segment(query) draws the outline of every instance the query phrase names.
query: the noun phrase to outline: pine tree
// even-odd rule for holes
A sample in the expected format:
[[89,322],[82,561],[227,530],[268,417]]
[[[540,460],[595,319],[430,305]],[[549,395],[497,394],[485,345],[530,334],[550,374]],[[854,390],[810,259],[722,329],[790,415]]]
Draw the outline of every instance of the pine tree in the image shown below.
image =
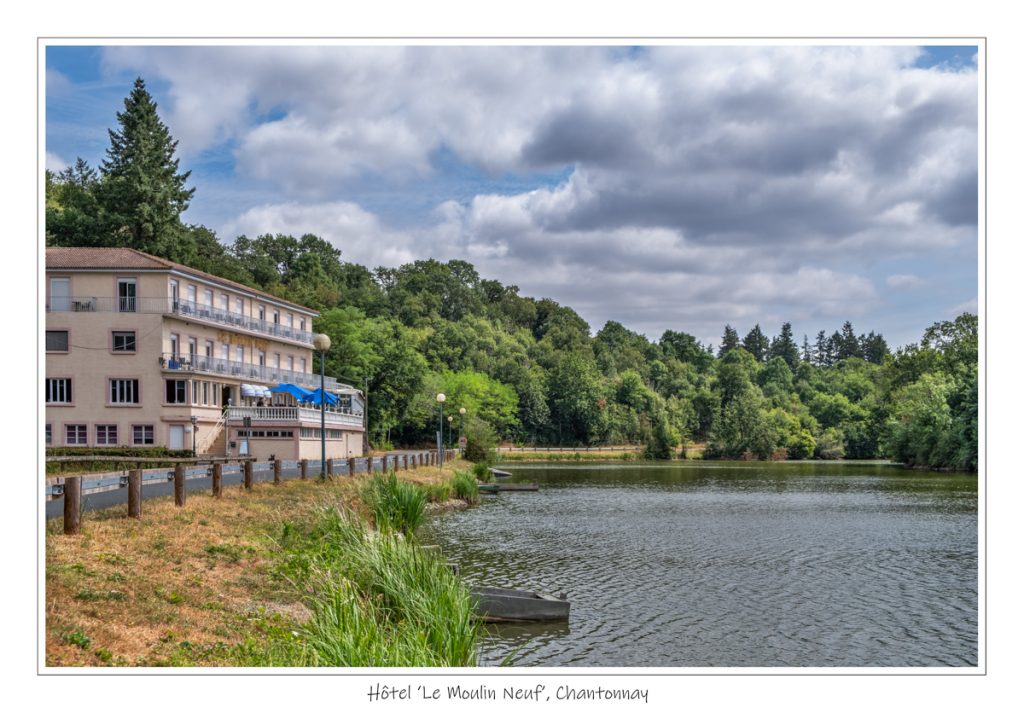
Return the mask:
[[839,350],[838,359],[842,360],[850,358],[859,358],[862,356],[860,348],[860,343],[854,332],[851,322],[846,321],[843,326],[839,341]]
[[105,213],[105,222],[113,244],[130,247],[171,259],[185,262],[194,253],[194,240],[181,224],[180,216],[187,209],[195,189],[186,189],[185,184],[191,172],[178,173],[179,161],[174,156],[177,144],[157,114],[157,108],[142,79],[137,78],[131,93],[124,101],[124,111],[116,113],[120,130],[109,130],[111,145],[100,167],[102,177],[98,194]]
[[825,330],[821,330],[817,333],[814,352],[814,365],[818,367],[824,367],[829,365],[828,358],[828,341],[825,334]]
[[742,344],[745,349],[753,355],[758,362],[765,362],[767,357],[770,346],[769,339],[760,329],[759,324],[756,324],[744,338]]
[[803,342],[802,346],[801,357],[802,361],[809,364],[812,363],[812,352],[807,334],[803,335]]
[[725,324],[724,333],[722,338],[722,342],[718,352],[718,357],[721,358],[730,351],[740,346],[739,341],[738,334],[735,329],[728,324]]
[[781,357],[791,369],[795,372],[800,358],[798,348],[793,338],[791,323],[787,322],[782,325],[780,335],[771,341],[771,345],[768,351],[768,358]]

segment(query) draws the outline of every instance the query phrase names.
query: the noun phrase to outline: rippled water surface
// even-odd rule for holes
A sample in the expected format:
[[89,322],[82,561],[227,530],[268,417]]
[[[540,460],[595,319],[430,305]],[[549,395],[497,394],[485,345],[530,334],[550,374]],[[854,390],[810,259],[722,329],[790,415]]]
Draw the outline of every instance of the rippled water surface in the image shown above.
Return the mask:
[[567,666],[974,666],[977,662],[977,482],[974,476],[912,473],[890,466],[867,464],[764,464],[678,464],[631,466],[508,466],[516,481],[540,483],[540,492],[486,496],[478,508],[441,515],[422,528],[421,538],[441,545],[469,582],[566,593],[573,604],[569,624],[491,627],[482,649],[482,663],[495,664],[514,651],[516,665]]

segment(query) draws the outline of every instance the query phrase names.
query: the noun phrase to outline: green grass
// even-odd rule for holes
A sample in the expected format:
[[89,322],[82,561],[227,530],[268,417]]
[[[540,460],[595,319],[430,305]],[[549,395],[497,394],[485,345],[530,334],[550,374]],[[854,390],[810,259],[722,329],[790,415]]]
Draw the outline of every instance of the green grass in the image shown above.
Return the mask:
[[470,473],[466,471],[457,471],[453,477],[452,481],[452,486],[456,497],[472,503],[479,502],[479,490],[476,478]]
[[434,503],[437,502],[445,502],[451,499],[453,494],[453,485],[448,481],[444,481],[439,483],[429,483],[421,486],[424,491],[428,502]]
[[393,471],[387,474],[376,474],[361,491],[360,495],[363,502],[372,514],[376,528],[382,532],[399,532],[410,537],[424,520],[427,495],[424,490],[411,483],[399,480]]
[[494,474],[490,471],[490,462],[478,462],[473,464],[472,469],[473,474],[478,481],[486,483],[494,482],[495,478]]
[[370,533],[354,516],[334,509],[321,510],[311,531],[304,533],[297,527],[282,534],[278,575],[305,593],[304,603],[312,613],[308,621],[291,629],[271,624],[266,629],[264,642],[251,642],[238,650],[242,665],[400,667],[475,666],[480,626],[472,617],[472,604],[468,589],[441,560],[393,532]]

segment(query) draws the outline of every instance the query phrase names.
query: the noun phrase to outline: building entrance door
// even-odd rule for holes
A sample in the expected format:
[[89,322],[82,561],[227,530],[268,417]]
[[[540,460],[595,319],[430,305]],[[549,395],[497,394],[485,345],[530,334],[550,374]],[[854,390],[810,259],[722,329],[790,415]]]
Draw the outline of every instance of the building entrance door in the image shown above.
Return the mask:
[[172,450],[184,450],[184,425],[171,425],[169,433],[169,441],[168,448]]

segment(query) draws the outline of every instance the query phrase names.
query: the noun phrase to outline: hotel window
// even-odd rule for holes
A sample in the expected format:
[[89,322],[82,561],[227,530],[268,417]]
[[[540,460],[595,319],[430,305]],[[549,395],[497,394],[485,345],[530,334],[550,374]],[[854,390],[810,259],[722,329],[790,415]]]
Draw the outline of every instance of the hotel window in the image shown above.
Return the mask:
[[210,390],[210,386],[209,382],[203,381],[201,384],[201,402],[203,405],[207,405],[210,403],[209,398]]
[[176,312],[179,308],[180,297],[179,292],[179,284],[177,280],[169,280],[169,294],[172,305],[172,311]]
[[139,383],[138,379],[110,379],[110,404],[139,404]]
[[192,401],[193,405],[200,405],[200,382],[193,379],[192,384]]
[[46,330],[46,352],[69,352],[68,330]]
[[168,379],[165,383],[165,401],[169,404],[187,404],[187,380]]
[[229,360],[229,346],[226,344],[220,344],[220,356],[219,358],[225,361]]
[[197,288],[193,285],[189,285],[187,288],[187,295],[189,306],[190,308],[195,309],[197,301]]
[[280,369],[281,363],[281,357],[280,353],[275,353],[274,356],[274,367],[278,369]]
[[50,278],[50,299],[49,310],[59,312],[69,311],[70,307],[70,278]]
[[241,316],[244,312],[244,302],[242,298],[236,298],[235,303],[235,312]]
[[300,358],[300,372],[303,373],[307,373],[306,368],[306,358],[302,357],[304,358]]
[[293,317],[292,313],[288,313],[287,316],[287,322],[286,322],[288,327],[293,327]]
[[133,445],[153,445],[155,442],[153,425],[133,425]]
[[257,362],[259,366],[265,366],[266,360],[266,353],[262,349],[257,351],[258,360]]
[[46,403],[72,403],[72,387],[70,378],[46,378]]
[[194,366],[195,361],[198,351],[198,343],[196,338],[190,337],[188,340],[188,350],[190,361]]
[[136,352],[136,331],[116,331],[112,333],[112,352],[132,353]]
[[207,340],[205,343],[205,355],[208,359],[213,357],[213,348],[214,342],[211,340]]
[[96,425],[96,439],[95,444],[100,445],[117,446],[117,425]]
[[306,322],[305,318],[301,318],[299,322],[299,328],[302,332],[306,330]]
[[65,424],[65,445],[87,445],[87,426],[83,424]]
[[52,424],[48,423],[45,426],[45,445],[52,445],[53,436],[52,435]]
[[169,335],[170,343],[170,354],[172,358],[177,358],[179,355],[179,336],[173,333]]
[[133,278],[123,278],[117,280],[118,300],[118,312],[136,312],[136,280]]
[[220,294],[220,308],[223,312],[227,312],[229,308],[229,298],[227,294]]
[[236,346],[235,353],[235,361],[240,362],[244,362],[244,346]]
[[259,305],[258,308],[258,318],[261,322],[265,320],[265,308],[263,305]]
[[207,289],[204,292],[205,307],[208,313],[212,313],[213,307],[213,290]]

